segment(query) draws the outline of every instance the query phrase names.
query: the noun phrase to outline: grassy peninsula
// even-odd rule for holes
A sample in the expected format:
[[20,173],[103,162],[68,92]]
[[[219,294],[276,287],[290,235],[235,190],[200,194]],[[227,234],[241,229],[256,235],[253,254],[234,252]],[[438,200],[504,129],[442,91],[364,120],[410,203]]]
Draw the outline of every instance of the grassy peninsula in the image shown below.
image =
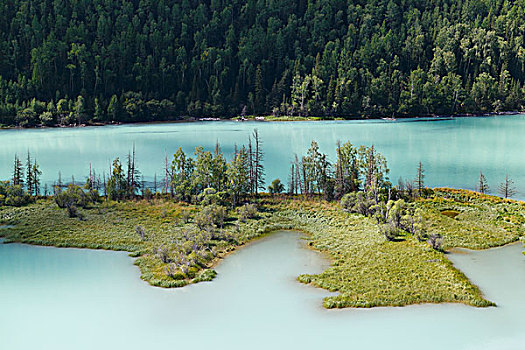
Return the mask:
[[[258,237],[278,229],[292,229],[306,232],[310,246],[329,255],[333,266],[318,275],[300,275],[297,280],[340,293],[323,300],[326,308],[349,307],[399,306],[420,303],[458,302],[476,306],[489,306],[494,304],[484,298],[479,289],[451,264],[444,252],[454,247],[481,249],[498,246],[517,241],[524,234],[525,208],[523,203],[463,190],[435,189],[432,195],[409,204],[422,210],[425,230],[430,234],[439,233],[443,238],[443,251],[436,250],[413,235],[406,234],[393,241],[386,240],[376,220],[363,215],[346,211],[336,202],[310,197],[283,195],[261,195],[252,201],[257,210],[248,215],[245,208],[227,211],[222,226],[202,230],[198,228],[199,214],[204,208],[160,197],[123,202],[102,202],[82,211],[82,220],[71,218],[50,199],[41,199],[25,207],[0,207],[0,224],[15,227],[0,230],[7,242],[19,242],[32,244],[128,251],[135,258],[144,280],[155,286],[176,287],[205,280],[211,280],[214,276],[213,266],[229,252]],[[186,270],[176,269],[173,263],[175,259],[192,262]]]
[[[354,146],[349,142],[337,144],[337,160],[331,163],[314,140],[304,156],[296,156],[291,164],[287,192],[279,179],[273,180],[265,193],[259,193],[266,189],[263,144],[256,129],[247,144],[236,148],[231,162],[226,160],[218,143],[212,153],[198,146],[192,156],[178,148],[170,164],[166,158],[164,180],[148,188],[142,180],[133,149],[123,164],[118,157],[113,162],[110,175],[99,176],[92,169],[83,188],[74,183],[64,184],[59,176],[51,195],[45,188],[43,196],[38,163],[28,153],[26,165],[15,155],[12,181],[0,182],[0,225],[13,226],[0,230],[6,241],[45,245],[126,251],[136,258],[142,279],[155,286],[171,288],[213,279],[216,274],[213,268],[220,259],[249,241],[276,230],[286,229],[304,231],[311,247],[327,254],[333,265],[321,274],[298,276],[299,281],[339,293],[324,299],[326,308],[398,306],[420,303],[458,302],[476,306],[494,305],[446,258],[446,251],[456,247],[483,249],[518,241],[524,234],[525,204],[484,194],[488,189],[484,175],[480,173],[478,192],[448,189],[428,189],[424,185],[425,170],[420,162],[414,180],[399,179],[397,186],[390,182],[386,158],[372,146]],[[515,194],[512,180],[507,176],[500,189],[506,198]]]

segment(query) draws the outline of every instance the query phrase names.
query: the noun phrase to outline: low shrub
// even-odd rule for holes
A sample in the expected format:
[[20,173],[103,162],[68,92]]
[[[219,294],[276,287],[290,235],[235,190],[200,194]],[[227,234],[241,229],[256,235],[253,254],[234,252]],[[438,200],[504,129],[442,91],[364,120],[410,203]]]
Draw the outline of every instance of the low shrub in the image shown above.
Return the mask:
[[214,226],[222,228],[227,214],[226,208],[218,205],[213,204],[205,207],[200,210],[195,216],[194,221],[198,228],[202,230],[208,227]]
[[204,269],[206,270],[202,270],[192,281],[194,283],[196,283],[206,281],[211,281],[217,276],[217,272],[215,270],[211,269]]
[[4,205],[9,206],[20,207],[28,204],[32,202],[31,196],[19,185],[13,185],[8,182],[0,182],[0,206]]
[[[85,193],[83,189],[76,185],[70,184],[67,189],[63,191],[59,189],[55,196],[55,201],[57,205],[61,208],[66,208],[70,218],[77,217],[82,218],[81,214],[78,210],[78,208],[85,208],[91,203],[95,201],[94,199],[95,195],[92,191]],[[96,196],[98,199],[98,194]]]
[[258,213],[258,211],[256,205],[252,204],[245,204],[238,209],[239,221],[244,222],[248,219],[253,219],[257,217]]

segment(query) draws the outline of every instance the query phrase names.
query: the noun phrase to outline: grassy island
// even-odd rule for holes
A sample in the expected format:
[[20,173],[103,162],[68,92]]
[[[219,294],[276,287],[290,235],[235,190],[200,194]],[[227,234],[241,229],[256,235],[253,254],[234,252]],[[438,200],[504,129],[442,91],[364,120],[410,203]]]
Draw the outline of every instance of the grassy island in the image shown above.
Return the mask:
[[[479,192],[441,188],[425,188],[423,164],[419,163],[415,180],[399,180],[396,186],[390,182],[386,158],[372,146],[355,146],[350,143],[337,142],[336,159],[332,164],[314,140],[304,156],[296,156],[291,164],[287,192],[279,179],[274,179],[267,188],[269,193],[260,193],[265,187],[262,141],[255,129],[246,146],[236,147],[230,163],[226,160],[218,143],[212,152],[199,147],[189,156],[180,147],[174,154],[170,165],[166,157],[164,180],[149,187],[141,180],[133,148],[124,164],[117,158],[113,161],[110,175],[101,177],[91,170],[83,188],[74,183],[64,184],[59,176],[51,194],[45,190],[42,196],[38,163],[28,154],[25,168],[15,154],[12,181],[0,182],[0,224],[9,226],[0,231],[6,242],[126,251],[136,258],[142,279],[155,286],[171,288],[213,279],[216,273],[213,269],[219,260],[248,242],[273,231],[284,229],[303,231],[307,236],[311,247],[329,256],[333,265],[319,275],[300,275],[299,281],[339,293],[324,299],[326,308],[398,306],[420,303],[458,302],[476,306],[494,305],[446,258],[446,252],[455,247],[482,249],[499,246],[519,240],[524,234],[525,203],[487,195],[485,176],[480,172]],[[507,176],[501,192],[507,198],[516,192]]]
[[336,202],[325,201],[321,198],[285,195],[261,195],[253,199],[251,207],[246,206],[225,213],[223,222],[213,227],[199,227],[203,208],[161,197],[123,202],[102,202],[82,211],[82,219],[71,218],[50,199],[41,199],[25,207],[0,207],[0,224],[15,226],[0,230],[7,242],[19,242],[31,244],[128,251],[135,258],[144,280],[155,286],[178,287],[214,278],[213,266],[229,252],[258,237],[278,229],[291,229],[305,232],[312,247],[329,255],[333,265],[319,275],[300,275],[297,280],[340,293],[323,300],[326,308],[349,307],[399,306],[420,303],[458,302],[476,306],[492,306],[492,302],[484,299],[482,293],[446,257],[446,251],[455,247],[482,249],[498,246],[517,241],[524,234],[525,208],[523,203],[464,190],[436,189],[426,198],[420,198],[409,205],[422,209],[425,230],[428,234],[439,233],[443,238],[442,251],[434,249],[426,242],[408,234],[391,241],[385,239],[378,224],[372,218],[346,211]]

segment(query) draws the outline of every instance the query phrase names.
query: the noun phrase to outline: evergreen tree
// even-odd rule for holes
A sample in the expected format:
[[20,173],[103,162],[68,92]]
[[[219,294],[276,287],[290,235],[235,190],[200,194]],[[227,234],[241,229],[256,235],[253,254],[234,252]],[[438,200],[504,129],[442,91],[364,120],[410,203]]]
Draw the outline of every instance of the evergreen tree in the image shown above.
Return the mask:
[[34,177],[33,164],[31,158],[29,150],[27,154],[26,167],[26,178],[25,183],[28,194],[31,195],[34,193]]
[[23,173],[24,171],[22,163],[16,154],[15,155],[15,156],[13,168],[13,177],[12,182],[13,180],[13,185],[17,186],[21,186],[24,184]]
[[255,83],[255,113],[258,114],[264,112],[265,108],[264,107],[265,96],[264,95],[264,86],[262,72],[261,65],[258,65],[256,70]]
[[105,117],[104,116],[104,112],[102,107],[98,98],[95,98],[94,101],[94,113],[93,117],[95,121],[104,121]]
[[135,144],[133,144],[132,152],[128,153],[127,160],[126,183],[126,193],[127,197],[131,198],[135,196],[141,187],[140,178],[140,172],[137,168],[136,163]]
[[42,173],[36,159],[35,159],[31,169],[32,169],[33,176],[32,174],[34,194],[37,196],[40,195],[40,186],[41,184],[40,177]]
[[212,187],[219,192],[225,190],[227,182],[226,169],[227,171],[227,163],[224,157],[219,144],[217,141],[213,156],[213,160],[211,166],[211,173],[213,185]]

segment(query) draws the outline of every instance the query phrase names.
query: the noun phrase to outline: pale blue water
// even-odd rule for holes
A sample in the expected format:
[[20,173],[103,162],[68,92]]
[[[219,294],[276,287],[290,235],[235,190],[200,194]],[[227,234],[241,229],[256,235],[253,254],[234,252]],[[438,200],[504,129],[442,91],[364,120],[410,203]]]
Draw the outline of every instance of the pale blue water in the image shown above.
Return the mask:
[[324,260],[315,252],[305,249],[297,233],[281,232],[257,242],[231,255],[219,265],[217,280],[175,290],[165,290],[151,287],[140,280],[138,270],[124,253],[39,247],[16,244],[0,245],[0,349],[143,349],[147,348],[196,349],[325,349],[522,349],[525,342],[525,307],[522,296],[525,289],[525,258],[521,253],[521,244],[487,251],[451,255],[452,261],[480,286],[487,296],[498,304],[497,308],[478,309],[462,305],[425,305],[397,308],[326,310],[321,307],[322,298],[329,293],[296,282],[294,277],[303,272],[315,273],[323,268]]
[[[361,349],[370,348],[409,349],[524,349],[525,304],[521,293],[525,288],[525,263],[521,244],[488,251],[449,256],[499,307],[478,309],[461,305],[427,305],[402,308],[381,308],[370,310],[324,310],[320,304],[327,292],[297,283],[294,278],[301,273],[315,273],[323,269],[323,260],[315,253],[302,248],[295,234],[281,232],[229,256],[218,268],[219,276],[215,281],[175,290],[164,290],[150,287],[139,279],[139,272],[125,253],[36,247],[23,245],[0,245],[0,349],[141,349],[154,347],[179,348],[258,349],[329,348]],[[61,169],[65,181],[73,174],[78,180],[88,173],[90,161],[96,170],[108,169],[112,157],[124,155],[136,143],[139,166],[149,180],[155,172],[161,177],[165,150],[170,155],[181,145],[188,152],[200,144],[211,150],[218,140],[227,154],[231,155],[235,143],[243,144],[256,126],[264,141],[268,179],[286,179],[293,153],[303,154],[313,138],[333,157],[336,140],[350,140],[355,144],[373,144],[388,157],[394,183],[398,176],[413,177],[417,163],[421,160],[427,171],[427,185],[472,188],[482,168],[494,191],[507,171],[520,189],[520,197],[525,197],[525,165],[521,153],[525,145],[525,116],[466,118],[428,122],[392,122],[238,123],[234,122],[113,126],[97,128],[0,131],[0,179],[10,178],[12,158],[16,152],[23,158],[28,149],[37,158],[44,172],[43,180],[52,183]]]
[[43,171],[43,180],[50,184],[55,181],[60,170],[65,181],[69,181],[73,174],[77,181],[85,181],[90,165],[99,172],[108,171],[113,157],[125,158],[134,142],[136,146],[138,166],[149,182],[155,173],[162,178],[165,153],[170,157],[180,145],[186,152],[192,152],[200,144],[211,151],[218,140],[229,159],[236,145],[246,144],[254,128],[258,128],[264,142],[265,164],[268,182],[278,177],[287,184],[290,161],[295,153],[304,155],[312,140],[317,140],[322,151],[327,153],[334,161],[336,140],[349,141],[357,145],[375,145],[379,151],[386,155],[392,172],[391,179],[395,185],[400,175],[413,180],[418,162],[422,160],[426,173],[426,185],[431,186],[447,186],[473,189],[477,182],[480,170],[484,172],[494,193],[507,172],[519,189],[521,198],[525,197],[525,164],[522,151],[525,147],[525,115],[477,118],[461,118],[433,121],[401,120],[397,121],[287,122],[270,123],[260,122],[207,122],[168,124],[107,126],[69,129],[19,130],[0,130],[0,179],[10,178],[13,158],[16,152],[24,159],[28,150],[37,158]]

